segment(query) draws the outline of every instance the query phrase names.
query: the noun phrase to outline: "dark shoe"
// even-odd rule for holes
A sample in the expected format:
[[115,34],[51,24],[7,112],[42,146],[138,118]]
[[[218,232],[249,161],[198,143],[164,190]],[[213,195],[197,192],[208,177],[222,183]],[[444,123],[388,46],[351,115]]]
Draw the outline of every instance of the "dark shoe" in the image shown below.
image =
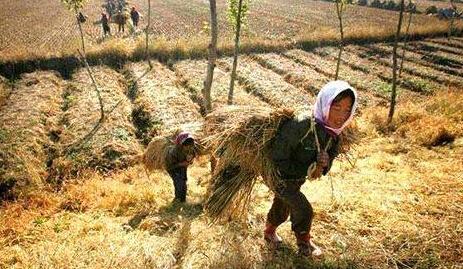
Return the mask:
[[296,237],[297,239],[298,253],[303,256],[307,256],[318,257],[322,255],[323,254],[321,249],[316,245],[312,241],[309,233],[306,233],[302,234],[297,234]]

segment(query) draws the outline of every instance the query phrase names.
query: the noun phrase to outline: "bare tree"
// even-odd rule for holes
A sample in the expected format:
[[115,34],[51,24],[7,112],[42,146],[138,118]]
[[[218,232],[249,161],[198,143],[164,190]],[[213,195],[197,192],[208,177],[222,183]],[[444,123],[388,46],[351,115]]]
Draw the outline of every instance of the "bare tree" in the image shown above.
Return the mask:
[[344,46],[344,33],[342,16],[344,11],[345,11],[347,4],[347,0],[336,0],[335,5],[336,3],[336,11],[339,23],[340,37],[339,50],[337,60],[336,71],[335,76],[335,80],[337,80],[339,76],[339,72],[340,68],[341,58]]
[[400,65],[398,73],[398,78],[400,79],[402,74],[403,66],[405,55],[405,51],[406,51],[409,38],[409,32],[411,24],[414,11],[411,7],[413,6],[412,0],[410,0],[408,5],[409,9],[408,7],[409,16],[406,30],[405,35],[404,41],[402,47],[402,52]]
[[209,52],[207,72],[206,80],[204,82],[204,87],[202,93],[204,98],[206,113],[208,113],[212,110],[211,99],[211,92],[213,77],[217,55],[217,46],[218,32],[217,19],[216,4],[216,0],[209,0],[210,5],[211,25],[211,42],[208,47]]
[[233,105],[233,98],[234,86],[236,78],[236,72],[238,63],[239,47],[241,27],[245,17],[248,10],[248,6],[247,1],[239,0],[229,0],[229,5],[228,16],[230,21],[235,32],[235,38],[234,57],[231,75],[229,92],[228,99],[228,105]]
[[454,2],[454,0],[450,0],[450,5],[453,11],[449,19],[450,19],[449,24],[448,35],[447,37],[450,42],[450,40],[452,35],[455,29],[454,30],[455,19],[457,18],[461,18],[463,15],[463,11],[461,12],[458,11],[458,8]]
[[388,122],[386,123],[390,124],[392,121],[395,110],[396,100],[397,92],[396,94],[397,80],[397,51],[398,43],[400,38],[400,34],[402,25],[404,8],[404,0],[401,0],[400,4],[400,8],[399,19],[396,33],[394,41],[393,51],[393,55],[392,77],[393,75],[392,82],[392,88],[391,93],[390,108],[388,116]]
[[[73,151],[77,149],[89,141],[98,131],[106,120],[107,116],[104,109],[104,105],[100,90],[97,84],[87,60],[86,56],[85,45],[85,41],[82,28],[79,10],[81,10],[86,0],[61,0],[70,10],[74,11],[79,29],[80,33],[81,41],[82,51],[78,50],[79,55],[80,59],[87,71],[91,80],[97,96],[100,108],[100,117],[99,119],[90,132],[80,139],[70,145],[67,146],[66,151],[68,153]],[[122,100],[121,100],[112,108],[108,112],[109,114],[116,109]]]
[[80,34],[82,50],[84,54],[86,53],[85,46],[84,34],[83,33],[81,22],[79,15],[79,9],[80,11],[83,7],[86,0],[61,0],[62,3],[69,9],[74,12],[77,22]]
[[152,68],[151,59],[150,61],[149,52],[149,32],[151,20],[151,0],[148,0],[148,20],[147,25],[145,31],[146,36],[145,41],[145,60],[147,60],[149,65],[149,69],[151,70]]

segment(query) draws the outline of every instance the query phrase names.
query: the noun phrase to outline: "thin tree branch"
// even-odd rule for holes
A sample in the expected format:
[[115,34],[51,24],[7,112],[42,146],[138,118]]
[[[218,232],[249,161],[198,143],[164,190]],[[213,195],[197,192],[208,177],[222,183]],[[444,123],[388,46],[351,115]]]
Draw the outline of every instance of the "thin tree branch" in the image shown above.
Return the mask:
[[391,96],[390,107],[387,124],[391,124],[395,110],[396,100],[397,92],[396,94],[397,80],[397,51],[398,43],[400,38],[400,34],[402,25],[404,6],[404,0],[401,0],[400,5],[401,9],[400,10],[399,16],[399,20],[395,37],[393,51],[393,59],[392,74],[393,72]]
[[[401,61],[398,73],[398,77],[400,80],[402,73],[404,60],[405,56],[405,52],[407,47],[409,36],[409,31],[411,24],[413,13],[411,10],[409,10],[410,14],[406,31],[404,41],[404,45],[403,43],[402,50]],[[409,3],[412,3],[411,0],[410,1]]]

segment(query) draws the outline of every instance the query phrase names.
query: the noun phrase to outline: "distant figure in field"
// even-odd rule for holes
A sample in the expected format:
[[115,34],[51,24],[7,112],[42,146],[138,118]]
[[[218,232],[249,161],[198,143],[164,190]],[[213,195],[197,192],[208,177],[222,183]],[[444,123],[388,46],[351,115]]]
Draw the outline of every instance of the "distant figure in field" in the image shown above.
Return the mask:
[[114,20],[118,25],[118,32],[125,32],[125,25],[127,21],[127,19],[126,14],[119,10],[117,14],[114,16]]
[[82,12],[79,12],[77,16],[78,21],[81,23],[85,23],[87,19],[87,15],[86,17]]
[[109,21],[108,16],[104,13],[100,14],[102,15],[101,20],[103,31],[103,36],[106,37],[106,36],[111,34],[110,31]]
[[169,146],[165,159],[165,166],[168,173],[172,178],[175,190],[175,201],[182,202],[186,202],[187,186],[187,170],[188,166],[192,164],[195,157],[196,157],[195,142],[194,138],[190,133],[186,132],[182,132],[177,135],[175,141],[175,145]]
[[140,13],[138,12],[134,6],[133,6],[131,10],[130,14],[133,24],[134,28],[137,29],[140,17]]

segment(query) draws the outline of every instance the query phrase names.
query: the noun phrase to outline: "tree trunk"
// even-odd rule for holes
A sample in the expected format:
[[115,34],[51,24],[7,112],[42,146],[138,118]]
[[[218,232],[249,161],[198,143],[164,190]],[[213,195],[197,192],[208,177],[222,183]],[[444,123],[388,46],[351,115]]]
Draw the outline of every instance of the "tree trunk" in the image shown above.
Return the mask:
[[[454,16],[452,16],[449,21],[449,25],[448,34],[447,38],[450,43],[451,40],[451,36],[453,31],[454,21]],[[454,5],[453,0],[450,0],[450,5],[455,11],[456,12],[457,10],[455,4]]]
[[208,47],[209,51],[208,63],[207,74],[206,79],[204,83],[203,94],[205,104],[206,113],[208,113],[212,110],[211,99],[211,90],[212,84],[215,65],[216,60],[217,56],[217,38],[218,32],[217,25],[216,0],[209,0],[210,4],[211,20],[211,42]]
[[[411,24],[413,14],[410,9],[410,14],[407,27],[406,30],[405,36],[404,43],[402,47],[402,51],[401,60],[400,66],[398,74],[398,78],[400,79],[401,77],[405,55],[405,52],[407,47],[407,43],[409,38],[409,31]],[[410,2],[411,4],[411,1]]]
[[148,20],[147,25],[145,31],[146,35],[145,42],[146,42],[145,47],[145,60],[149,61],[148,62],[149,68],[150,71],[153,68],[149,51],[149,31],[151,23],[151,0],[148,0]]
[[232,70],[231,75],[230,86],[228,98],[228,105],[232,105],[233,103],[233,98],[234,86],[236,75],[236,71],[238,62],[239,46],[240,36],[242,8],[242,1],[244,0],[239,0],[238,7],[238,14],[236,23],[235,42],[234,58]]
[[402,25],[404,8],[404,0],[401,0],[400,5],[399,21],[395,37],[393,49],[393,70],[392,87],[391,94],[390,109],[388,117],[388,122],[386,123],[390,124],[392,121],[395,110],[396,101],[397,73],[397,51],[398,43],[400,38],[400,34]]
[[85,45],[84,36],[81,23],[79,19],[78,9],[76,7],[75,9],[75,15],[77,20],[78,26],[80,32],[81,42],[82,50],[84,54],[85,56],[86,54]]
[[340,38],[339,51],[337,61],[336,69],[335,80],[337,80],[339,76],[339,72],[340,68],[341,58],[343,50],[344,42],[344,34],[343,30],[342,13],[342,3],[338,2],[341,0],[337,0],[336,3],[336,9],[339,22],[340,30]]

